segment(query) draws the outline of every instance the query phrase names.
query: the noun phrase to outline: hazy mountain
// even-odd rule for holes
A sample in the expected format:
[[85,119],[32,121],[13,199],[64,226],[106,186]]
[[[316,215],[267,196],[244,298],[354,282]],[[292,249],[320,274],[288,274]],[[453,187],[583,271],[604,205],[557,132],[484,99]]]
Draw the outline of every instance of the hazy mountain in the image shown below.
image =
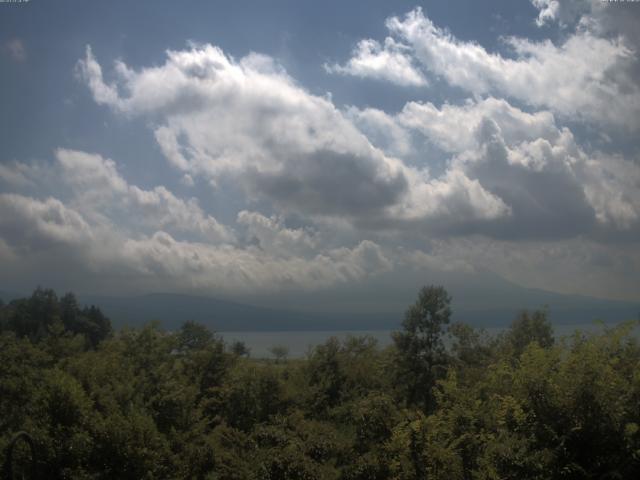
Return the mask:
[[[159,320],[165,328],[176,328],[185,321],[190,320],[201,322],[218,331],[339,330],[368,330],[397,328],[402,320],[406,308],[415,300],[418,288],[407,288],[407,281],[401,285],[392,278],[381,278],[363,285],[359,291],[350,291],[348,295],[341,295],[338,290],[308,293],[299,293],[294,296],[269,297],[268,302],[258,297],[251,297],[243,301],[169,293],[161,293],[132,296],[77,295],[81,303],[98,305],[112,320],[115,326],[138,326],[152,320]],[[639,317],[640,303],[610,300],[576,295],[564,295],[543,290],[523,288],[485,271],[482,276],[446,277],[442,283],[453,296],[454,320],[464,321],[476,326],[502,326],[508,324],[520,310],[548,306],[552,323],[559,324],[587,323],[597,319],[612,323]],[[0,297],[5,301],[25,295],[13,292],[0,292]],[[415,279],[415,285],[429,283]]]
[[[395,311],[376,312],[338,311],[313,312],[282,308],[278,309],[245,304],[213,298],[173,294],[153,294],[133,297],[114,297],[80,296],[81,302],[98,304],[117,326],[126,325],[138,325],[150,320],[159,320],[167,328],[175,328],[188,319],[201,322],[218,331],[235,331],[252,330],[256,331],[299,330],[368,330],[397,328],[402,320],[406,306]],[[478,326],[502,326],[508,324],[520,310],[538,308],[545,305],[549,307],[552,322],[559,324],[586,323],[598,319],[608,322],[615,322],[637,318],[640,311],[640,304],[569,295],[563,295],[537,290],[520,289],[517,296],[522,302],[491,307],[454,301],[454,320],[460,320]]]

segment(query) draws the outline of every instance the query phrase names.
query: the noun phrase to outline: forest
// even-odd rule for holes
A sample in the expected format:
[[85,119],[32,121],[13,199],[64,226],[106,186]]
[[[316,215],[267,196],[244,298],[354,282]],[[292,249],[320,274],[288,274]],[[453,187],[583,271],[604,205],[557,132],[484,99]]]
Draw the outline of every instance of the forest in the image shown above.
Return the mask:
[[[283,353],[270,359],[253,358],[243,344],[231,344],[199,323],[187,322],[177,331],[164,331],[158,323],[115,331],[99,307],[79,305],[73,293],[58,297],[54,291],[38,288],[31,296],[0,305],[0,465],[16,478],[85,479],[319,479],[364,480],[389,479],[640,479],[640,352],[635,321],[556,339],[547,309],[519,313],[505,332],[492,336],[467,324],[451,322],[451,298],[443,287],[428,286],[421,289],[389,346],[381,349],[371,337],[333,338],[309,351],[305,359],[287,359]],[[33,453],[25,442],[10,443],[21,430],[33,440]]]

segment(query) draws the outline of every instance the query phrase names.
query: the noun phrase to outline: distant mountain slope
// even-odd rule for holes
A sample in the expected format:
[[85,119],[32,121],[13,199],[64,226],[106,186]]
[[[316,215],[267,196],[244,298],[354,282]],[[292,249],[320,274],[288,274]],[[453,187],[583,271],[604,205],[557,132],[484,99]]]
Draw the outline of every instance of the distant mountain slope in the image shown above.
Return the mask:
[[[311,329],[320,324],[321,319],[317,315],[265,308],[212,298],[177,294],[150,294],[140,296],[128,297],[80,296],[81,302],[96,304],[111,318],[115,326],[137,326],[150,320],[159,320],[165,328],[177,328],[185,321],[192,320],[205,324],[217,331],[248,330],[306,330],[305,326]],[[333,324],[330,328],[337,327]]]
[[[401,324],[404,311],[377,313],[346,313],[334,312],[314,313],[291,310],[266,308],[205,297],[171,294],[154,294],[134,297],[102,297],[80,296],[82,303],[95,303],[113,320],[115,326],[129,325],[134,326],[152,320],[158,320],[167,328],[176,328],[186,320],[200,321],[217,331],[358,330],[395,329]],[[588,323],[596,319],[613,322],[638,318],[639,304],[577,296],[562,295],[541,291],[529,291],[529,301],[524,305],[489,308],[454,306],[454,319],[466,322],[476,326],[504,326],[511,322],[515,315],[524,308],[534,309],[545,305],[549,306],[552,322],[560,324]]]
[[518,285],[492,272],[486,270],[437,272],[408,268],[400,272],[383,273],[347,288],[336,287],[318,292],[299,292],[294,295],[277,295],[246,297],[242,299],[242,303],[309,312],[324,312],[325,318],[341,317],[346,319],[344,328],[356,328],[360,323],[384,326],[395,328],[401,321],[408,306],[415,301],[420,286],[432,284],[443,285],[452,296],[453,319],[466,322],[476,326],[497,327],[508,325],[517,313],[524,309],[536,309],[548,305],[551,322],[559,324],[583,324],[598,319],[608,322],[617,322],[630,319],[637,319],[640,312],[640,302],[603,299],[587,296],[557,293]]
[[[117,327],[141,325],[152,320],[158,320],[167,329],[178,328],[184,321],[191,320],[202,323],[217,331],[295,331],[328,330],[382,330],[398,328],[408,305],[415,299],[416,292],[389,293],[389,301],[384,301],[377,289],[370,292],[360,292],[356,306],[335,301],[307,303],[304,296],[296,296],[296,302],[281,301],[278,306],[258,306],[245,303],[200,296],[163,293],[126,297],[87,295],[78,294],[80,303],[98,305]],[[549,306],[551,322],[558,324],[588,323],[596,319],[613,322],[639,318],[640,303],[600,299],[576,295],[566,295],[534,289],[526,289],[500,279],[480,285],[465,286],[452,282],[446,285],[453,297],[453,319],[476,326],[495,327],[508,325],[520,310],[540,308],[545,305]],[[5,302],[28,294],[0,291],[0,298]]]

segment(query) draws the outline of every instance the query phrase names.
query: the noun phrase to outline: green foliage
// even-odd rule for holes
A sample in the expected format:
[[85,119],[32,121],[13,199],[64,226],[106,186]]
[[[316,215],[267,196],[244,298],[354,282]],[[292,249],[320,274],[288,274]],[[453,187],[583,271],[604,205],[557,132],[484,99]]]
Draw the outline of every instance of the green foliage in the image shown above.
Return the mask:
[[42,340],[52,335],[59,335],[63,331],[70,335],[81,335],[88,346],[93,348],[112,333],[110,320],[95,306],[80,308],[74,295],[70,293],[66,294],[59,301],[56,293],[52,290],[38,287],[29,298],[14,300],[7,305],[0,307],[2,311],[1,315],[3,328],[11,331],[20,337],[26,337],[35,342]]
[[255,478],[254,472],[256,467],[255,462],[248,462],[247,458],[254,458],[257,448],[256,444],[252,440],[247,434],[224,424],[221,424],[214,429],[211,435],[215,461],[214,466],[209,477],[212,480],[241,480]]
[[437,379],[442,377],[446,364],[446,357],[444,345],[442,338],[444,326],[449,323],[451,312],[450,306],[451,298],[443,287],[430,286],[421,288],[416,303],[407,310],[403,324],[403,331],[393,333],[393,339],[396,347],[397,383],[405,389],[405,397],[408,404],[422,407],[425,411],[429,411],[433,406],[433,400],[432,389]]
[[187,321],[181,327],[178,341],[178,345],[182,352],[187,351],[202,350],[207,348],[213,344],[214,338],[214,334],[208,329],[205,326],[192,321]]
[[71,294],[59,300],[52,291],[39,289],[30,297],[0,307],[0,463],[13,434],[24,429],[34,438],[42,478],[133,479],[188,478],[218,480],[316,479],[320,480],[529,479],[637,478],[640,474],[640,351],[636,323],[554,341],[546,310],[520,314],[507,332],[494,338],[463,323],[448,326],[449,342],[442,341],[450,314],[450,298],[440,286],[422,289],[392,347],[382,351],[371,337],[333,338],[311,350],[305,360],[292,359],[282,362],[246,358],[240,349],[226,349],[223,340],[201,325],[188,321],[178,332],[163,331],[156,323],[111,334],[86,325],[109,325],[102,315],[79,306]]
[[420,411],[411,414],[396,426],[391,439],[386,445],[387,454],[389,458],[389,478],[400,480],[416,480],[428,478],[457,480],[464,478],[462,461],[449,439],[437,430],[438,424],[432,416],[428,418]]
[[275,358],[276,362],[285,361],[289,354],[289,350],[287,346],[277,345],[270,348],[269,351],[273,356]]
[[531,342],[535,342],[540,346],[544,348],[551,347],[554,343],[553,329],[548,319],[548,312],[546,308],[541,310],[537,310],[531,313],[526,310],[520,313],[511,325],[505,336],[506,343],[512,348],[515,356],[519,356]]
[[384,356],[377,350],[375,340],[371,337],[349,337],[341,343],[337,338],[332,337],[323,344],[316,347],[309,357],[305,367],[308,384],[307,391],[309,408],[315,415],[322,417],[330,414],[332,410],[353,400],[365,396],[370,392],[387,387]]
[[230,372],[228,380],[219,391],[221,406],[220,414],[231,427],[248,432],[257,424],[265,422],[273,415],[284,412],[286,404],[283,392],[283,386],[280,376],[275,370],[248,363],[242,363]]
[[250,355],[250,350],[243,341],[235,341],[231,346],[231,352],[235,355],[240,357],[244,356],[249,357]]

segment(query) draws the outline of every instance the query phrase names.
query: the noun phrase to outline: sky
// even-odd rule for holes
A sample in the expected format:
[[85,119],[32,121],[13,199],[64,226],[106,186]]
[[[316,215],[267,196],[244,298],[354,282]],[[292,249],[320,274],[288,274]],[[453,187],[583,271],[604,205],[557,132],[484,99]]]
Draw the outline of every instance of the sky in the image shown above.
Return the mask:
[[172,292],[234,298],[309,298],[317,294],[327,302],[364,291],[382,301],[389,286],[415,291],[419,284],[457,282],[471,286],[500,281],[529,288],[639,302],[640,296],[640,2],[527,0],[423,2],[356,1],[334,2],[269,1],[99,2],[32,0],[0,6],[0,289],[21,292],[42,284],[61,290],[111,295]]

